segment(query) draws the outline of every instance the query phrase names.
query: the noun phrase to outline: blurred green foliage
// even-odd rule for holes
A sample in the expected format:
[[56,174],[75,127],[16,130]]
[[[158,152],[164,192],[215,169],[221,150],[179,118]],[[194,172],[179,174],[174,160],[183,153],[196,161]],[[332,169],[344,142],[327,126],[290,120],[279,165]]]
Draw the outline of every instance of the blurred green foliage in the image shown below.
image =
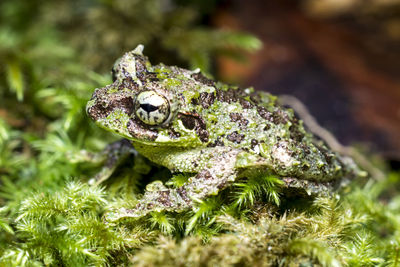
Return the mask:
[[[148,166],[146,162],[126,163],[102,188],[87,186],[86,181],[102,167],[85,161],[85,151],[99,151],[116,138],[96,127],[86,116],[84,107],[94,89],[110,82],[109,70],[117,58],[140,43],[146,44],[146,52],[154,62],[201,68],[208,73],[213,71],[212,58],[217,55],[240,57],[243,51],[253,51],[261,45],[257,38],[244,33],[215,29],[204,23],[218,5],[218,1],[126,0],[74,0],[45,1],[2,0],[0,6],[0,266],[73,266],[130,265],[149,266],[170,265],[216,266],[239,265],[271,265],[294,266],[301,264],[331,266],[347,265],[352,266],[397,266],[399,262],[400,199],[396,196],[400,183],[400,174],[392,174],[379,183],[370,182],[365,185],[354,184],[350,191],[332,197],[306,201],[292,201],[279,194],[279,181],[275,176],[264,175],[249,181],[238,181],[232,190],[198,203],[193,211],[180,214],[168,213],[154,213],[140,220],[127,220],[112,224],[103,221],[103,215],[116,208],[133,206],[145,184],[162,176],[168,176],[163,169],[152,166],[151,178],[139,169]],[[188,178],[183,175],[175,175],[170,182],[170,186],[178,186]]]

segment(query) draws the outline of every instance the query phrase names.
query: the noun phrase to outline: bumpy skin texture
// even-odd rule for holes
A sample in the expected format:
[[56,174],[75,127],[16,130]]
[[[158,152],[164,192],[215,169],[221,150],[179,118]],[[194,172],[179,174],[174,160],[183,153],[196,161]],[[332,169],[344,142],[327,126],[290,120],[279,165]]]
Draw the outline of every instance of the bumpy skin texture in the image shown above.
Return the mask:
[[[325,190],[332,184],[349,174],[351,168],[344,164],[341,158],[304,130],[302,122],[295,117],[292,111],[277,105],[275,97],[267,93],[255,92],[252,88],[242,89],[211,80],[198,71],[191,71],[173,66],[152,65],[142,53],[143,46],[138,46],[135,50],[127,53],[117,62],[113,69],[115,81],[110,85],[95,90],[92,98],[87,105],[87,113],[100,126],[130,140],[137,151],[152,161],[166,167],[172,171],[193,174],[183,186],[172,190],[159,183],[150,184],[144,196],[135,209],[124,211],[129,216],[142,216],[153,210],[179,211],[192,207],[194,199],[203,199],[225,188],[238,178],[247,177],[256,169],[273,173],[281,177],[288,187],[303,187],[307,190]],[[158,96],[155,102],[165,99],[165,106],[158,108],[147,104],[148,95]]]

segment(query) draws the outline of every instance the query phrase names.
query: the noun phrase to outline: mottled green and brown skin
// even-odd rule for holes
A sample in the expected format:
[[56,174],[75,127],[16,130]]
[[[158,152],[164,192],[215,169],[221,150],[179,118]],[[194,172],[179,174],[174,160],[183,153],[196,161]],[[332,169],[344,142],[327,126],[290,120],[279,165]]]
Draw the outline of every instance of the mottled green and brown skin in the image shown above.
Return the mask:
[[[87,113],[100,126],[130,140],[137,151],[152,161],[166,167],[174,173],[178,172],[192,174],[187,183],[176,189],[168,188],[160,183],[153,183],[147,189],[143,198],[134,210],[125,210],[125,215],[135,217],[144,215],[151,211],[167,210],[172,211],[180,211],[192,207],[194,199],[203,199],[210,195],[214,195],[231,184],[237,179],[251,175],[255,169],[279,175],[288,187],[303,187],[307,191],[327,190],[332,185],[350,173],[352,168],[345,164],[341,158],[303,129],[302,122],[295,117],[292,111],[277,105],[275,97],[267,93],[257,92],[250,88],[242,89],[211,80],[198,71],[191,71],[173,66],[152,65],[142,53],[143,46],[140,46],[133,51],[126,53],[114,66],[115,81],[110,85],[96,90],[87,105]],[[148,119],[157,107],[150,108],[141,101],[149,95],[148,91],[164,100],[168,108],[162,107],[162,118]]]

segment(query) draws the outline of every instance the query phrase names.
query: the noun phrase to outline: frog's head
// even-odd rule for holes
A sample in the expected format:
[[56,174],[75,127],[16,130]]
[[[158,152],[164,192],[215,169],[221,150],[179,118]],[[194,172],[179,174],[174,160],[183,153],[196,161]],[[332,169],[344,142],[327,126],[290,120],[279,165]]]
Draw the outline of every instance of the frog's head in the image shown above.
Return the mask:
[[[186,90],[193,90],[196,81],[190,79],[190,72],[182,69],[162,65],[152,66],[146,57],[142,54],[143,46],[139,45],[135,50],[127,53],[116,62],[113,68],[113,83],[105,87],[96,89],[87,105],[87,113],[99,126],[122,136],[128,139],[147,144],[156,145],[193,146],[204,141],[199,136],[199,129],[195,116],[188,115],[182,108],[188,106],[182,93]],[[181,87],[191,87],[186,89]]]

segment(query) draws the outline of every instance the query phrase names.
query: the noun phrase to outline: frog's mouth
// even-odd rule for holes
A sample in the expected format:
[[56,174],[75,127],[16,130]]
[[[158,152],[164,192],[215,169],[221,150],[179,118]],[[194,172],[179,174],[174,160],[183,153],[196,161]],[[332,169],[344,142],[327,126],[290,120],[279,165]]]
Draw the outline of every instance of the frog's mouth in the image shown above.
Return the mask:
[[108,93],[109,88],[113,86],[111,85],[106,87],[95,90],[91,99],[87,104],[86,109],[88,115],[101,127],[109,131],[111,131],[125,138],[141,142],[148,142],[154,141],[157,137],[157,132],[144,126],[143,123],[139,122],[133,118],[132,114],[134,110],[134,104],[133,100],[134,98],[132,92],[118,92]]

